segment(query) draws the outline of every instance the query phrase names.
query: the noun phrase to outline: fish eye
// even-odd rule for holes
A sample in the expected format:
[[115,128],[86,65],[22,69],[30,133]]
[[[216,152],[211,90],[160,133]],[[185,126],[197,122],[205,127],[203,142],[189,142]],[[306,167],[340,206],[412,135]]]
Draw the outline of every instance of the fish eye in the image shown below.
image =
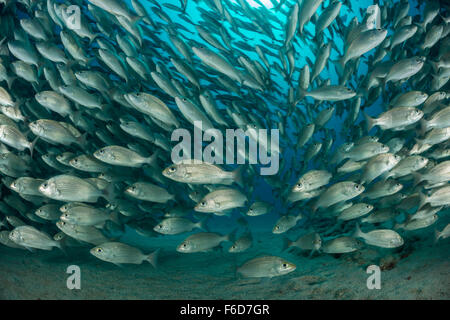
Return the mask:
[[175,173],[177,169],[176,168],[176,167],[171,167],[170,166],[169,171],[173,173],[174,171]]
[[74,159],[73,160],[74,163],[78,163],[78,159],[76,158]]
[[186,98],[182,98],[182,101],[185,102],[188,100]]
[[278,230],[281,228],[278,226],[276,226],[275,229]]
[[204,201],[202,203],[201,201],[201,206],[206,206],[207,203]]
[[287,264],[285,263],[283,263],[282,266],[283,268],[287,268]]
[[158,224],[158,228],[161,229],[164,227],[160,224],[159,226]]
[[297,188],[301,188],[302,187],[302,183],[297,183],[296,186]]
[[48,187],[48,184],[46,183],[45,182],[42,186],[44,189]]
[[61,223],[62,226],[65,226],[66,224],[63,220]]
[[183,243],[183,247],[186,248],[187,246],[187,244],[185,243]]
[[98,253],[102,253],[103,252],[102,248],[97,248],[96,251]]

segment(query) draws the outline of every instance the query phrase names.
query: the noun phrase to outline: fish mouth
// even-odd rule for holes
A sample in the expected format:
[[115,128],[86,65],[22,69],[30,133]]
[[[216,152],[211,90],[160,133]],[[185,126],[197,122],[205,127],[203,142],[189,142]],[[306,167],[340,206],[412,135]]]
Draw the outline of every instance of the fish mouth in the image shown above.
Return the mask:
[[170,176],[168,169],[164,169],[162,172],[162,175],[169,178]]
[[182,248],[181,245],[177,247],[176,250],[178,252],[183,253],[187,253],[188,251]]
[[200,212],[208,212],[206,208],[202,208],[200,205],[196,205],[194,208],[195,211]]

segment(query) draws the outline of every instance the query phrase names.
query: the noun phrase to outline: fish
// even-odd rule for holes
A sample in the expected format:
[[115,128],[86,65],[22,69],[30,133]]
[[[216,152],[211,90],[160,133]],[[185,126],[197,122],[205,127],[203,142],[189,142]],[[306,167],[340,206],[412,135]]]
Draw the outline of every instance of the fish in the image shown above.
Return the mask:
[[97,245],[105,243],[109,241],[100,230],[92,226],[82,226],[74,224],[67,223],[60,220],[56,223],[56,227],[67,235],[75,239],[88,243],[92,244]]
[[247,212],[245,213],[249,216],[256,216],[263,215],[268,213],[272,210],[273,206],[272,204],[261,201],[255,201],[249,208]]
[[140,167],[144,165],[153,165],[156,160],[158,156],[158,152],[156,152],[151,156],[147,158],[143,157],[136,152],[127,148],[120,146],[108,146],[98,150],[93,153],[93,156],[97,159],[103,162],[114,166],[135,167]]
[[253,239],[252,235],[250,231],[246,231],[242,236],[235,240],[233,244],[231,246],[228,251],[230,253],[239,253],[247,251],[248,249],[252,247],[253,243]]
[[304,96],[313,98],[320,101],[341,101],[350,99],[356,96],[356,92],[349,88],[344,86],[334,85],[324,86],[304,93]]
[[14,228],[9,234],[9,239],[19,246],[22,246],[28,249],[38,249],[50,251],[54,247],[61,249],[60,243],[52,239],[45,233],[31,226],[25,225]]
[[166,177],[175,181],[192,184],[216,184],[231,185],[235,183],[243,187],[243,183],[241,175],[242,168],[239,168],[231,172],[225,171],[215,165],[205,162],[192,160],[188,160],[178,164],[172,165],[163,170],[162,174]]
[[134,198],[146,201],[161,203],[165,203],[171,200],[175,199],[175,195],[171,194],[165,189],[156,185],[146,182],[137,182],[125,189],[124,193]]
[[367,125],[367,130],[369,131],[375,126],[379,126],[383,130],[387,130],[391,129],[397,131],[403,130],[408,126],[413,124],[419,121],[423,116],[423,112],[419,109],[412,107],[396,107],[384,113],[377,118],[372,118],[366,114],[364,114],[366,119]]
[[318,251],[322,246],[322,240],[320,236],[321,235],[316,232],[311,232],[299,237],[295,241],[291,241],[287,238],[284,238],[284,243],[283,248],[286,249],[290,248],[295,247],[299,248],[303,250],[311,250],[311,253],[315,251]]
[[236,189],[228,188],[222,188],[211,192],[201,199],[194,208],[194,210],[199,212],[220,213],[224,214],[231,209],[243,207],[248,200],[246,196]]
[[362,217],[370,212],[374,209],[374,206],[370,204],[362,203],[357,203],[342,211],[338,217],[337,219],[346,221]]
[[439,239],[445,239],[449,237],[450,228],[448,223],[441,232],[437,231],[435,233],[435,239],[436,243]]
[[202,232],[194,234],[186,238],[183,242],[179,244],[176,250],[181,253],[187,253],[206,252],[210,251],[219,246],[223,242],[227,241],[234,242],[235,230],[229,234],[225,235],[221,235],[217,233],[207,232]]
[[162,234],[173,235],[192,231],[195,228],[197,228],[205,230],[206,228],[205,223],[206,225],[206,220],[202,220],[195,223],[188,219],[181,217],[170,217],[163,220],[155,226],[153,230]]
[[8,125],[0,125],[0,142],[1,142],[7,145],[20,151],[27,149],[29,149],[31,157],[32,156],[34,147],[38,139],[34,139],[32,142],[28,141],[26,137],[16,128],[12,126]]
[[438,220],[438,216],[436,214],[432,214],[431,216],[425,217],[421,219],[412,219],[400,224],[396,224],[395,228],[398,229],[403,229],[408,231],[422,229],[428,227],[432,225]]
[[353,252],[358,250],[363,247],[363,243],[359,240],[353,237],[339,237],[332,240],[327,241],[322,245],[321,250],[326,253],[333,254],[339,254]]
[[402,246],[404,242],[403,238],[396,232],[394,230],[384,229],[378,229],[365,233],[362,232],[358,224],[357,225],[354,233],[354,237],[361,238],[363,239],[365,243],[371,245],[383,248],[396,248]]
[[347,62],[358,58],[371,50],[375,48],[383,42],[387,35],[387,30],[379,29],[373,29],[362,32],[347,46],[346,51],[343,57],[339,61],[339,65],[342,71],[347,63]]
[[275,256],[264,256],[255,258],[248,261],[241,266],[237,268],[237,273],[244,277],[249,278],[271,278],[288,274],[296,270],[296,265],[282,258]]
[[344,181],[335,184],[327,189],[326,191],[321,194],[319,198],[314,205],[313,210],[316,210],[320,208],[327,208],[339,202],[349,200],[359,195],[365,191],[365,187],[359,184],[349,181]]
[[363,174],[361,178],[361,183],[371,183],[374,179],[395,167],[400,161],[400,156],[389,153],[384,153],[376,156],[370,159],[366,164],[364,168]]
[[428,203],[433,207],[444,205],[446,205],[450,202],[448,196],[450,191],[450,187],[445,185],[441,187],[436,189],[429,195],[423,194],[425,193],[420,193],[420,198],[419,209],[421,209],[424,205]]
[[157,261],[159,249],[148,255],[144,254],[138,249],[123,243],[117,242],[107,242],[102,244],[91,249],[90,252],[91,254],[101,260],[119,265],[124,264],[141,264],[145,261],[149,262],[155,269],[157,266]]
[[109,199],[112,194],[110,193],[114,186],[112,185],[107,189],[101,190],[91,182],[72,175],[57,175],[43,182],[37,189],[45,196],[51,199],[62,201],[93,202],[92,203],[96,202],[101,197]]
[[296,216],[292,215],[287,215],[280,217],[276,223],[272,231],[272,233],[277,234],[279,234],[287,232],[287,231],[295,226],[299,220],[300,220],[304,217],[300,214]]
[[306,192],[318,189],[323,186],[327,185],[330,181],[332,177],[332,174],[324,170],[311,170],[304,174],[297,182],[292,189],[292,192]]
[[70,224],[74,224],[84,226],[95,226],[102,225],[109,220],[114,222],[119,223],[117,215],[112,213],[111,214],[99,209],[85,205],[80,206],[76,206],[72,207],[62,214],[61,214],[59,218],[60,220]]

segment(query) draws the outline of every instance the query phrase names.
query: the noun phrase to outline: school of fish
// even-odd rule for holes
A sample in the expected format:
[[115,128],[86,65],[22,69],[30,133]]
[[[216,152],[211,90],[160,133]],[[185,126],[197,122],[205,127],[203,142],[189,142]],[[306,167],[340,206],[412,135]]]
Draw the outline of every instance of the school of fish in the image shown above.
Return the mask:
[[[1,175],[0,244],[16,249],[51,250],[56,247],[70,254],[70,247],[83,247],[98,259],[119,265],[148,262],[157,267],[159,248],[150,253],[120,241],[126,226],[144,237],[155,237],[163,243],[165,237],[194,231],[173,249],[180,253],[208,252],[225,245],[225,255],[239,254],[254,246],[251,228],[253,217],[277,212],[278,222],[265,230],[283,239],[284,247],[236,266],[238,274],[244,277],[276,277],[295,271],[297,265],[280,257],[283,251],[295,248],[317,254],[345,254],[371,246],[390,249],[403,247],[412,231],[423,229],[438,242],[450,236],[450,223],[439,230],[433,227],[437,221],[448,221],[446,210],[450,204],[450,24],[450,7],[442,1],[377,1],[371,6],[357,11],[347,0],[271,0],[274,8],[253,8],[244,0],[181,0],[178,5],[152,0],[0,0],[0,169]],[[190,160],[172,163],[172,130],[183,127],[192,132],[196,121],[202,122],[202,129],[279,129],[279,148],[270,152],[280,155],[280,167],[276,175],[260,175],[255,164],[228,166]],[[236,229],[227,235],[215,231],[209,219],[216,214],[236,221]],[[258,193],[258,183],[268,186],[275,202]]]

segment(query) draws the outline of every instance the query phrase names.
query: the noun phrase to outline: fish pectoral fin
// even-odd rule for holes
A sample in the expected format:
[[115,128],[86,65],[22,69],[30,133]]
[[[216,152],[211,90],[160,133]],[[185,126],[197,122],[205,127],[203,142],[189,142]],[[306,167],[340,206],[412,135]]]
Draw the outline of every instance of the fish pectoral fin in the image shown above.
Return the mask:
[[25,248],[29,251],[33,253],[37,252],[36,251],[36,250],[30,247],[26,246],[23,247]]
[[124,264],[118,263],[114,263],[114,262],[112,263],[118,267],[122,268],[123,270],[125,268]]

